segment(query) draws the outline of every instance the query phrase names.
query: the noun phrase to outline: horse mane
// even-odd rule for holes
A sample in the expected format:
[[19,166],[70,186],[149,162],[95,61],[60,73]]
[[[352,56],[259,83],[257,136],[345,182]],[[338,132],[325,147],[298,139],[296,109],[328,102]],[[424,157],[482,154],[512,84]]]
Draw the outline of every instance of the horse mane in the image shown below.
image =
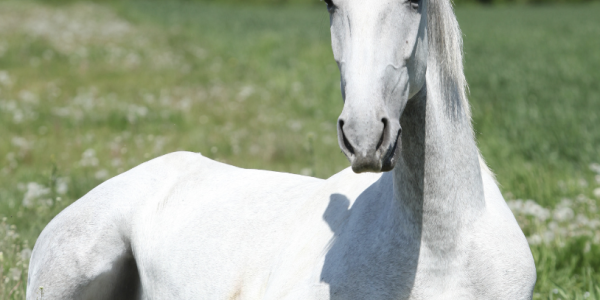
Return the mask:
[[439,96],[446,100],[446,106],[449,113],[453,116],[465,115],[470,119],[471,115],[470,108],[467,97],[468,86],[464,75],[463,64],[463,46],[462,33],[459,27],[458,22],[454,13],[451,0],[428,0],[427,7],[427,17],[428,58],[428,70],[433,71],[433,76],[428,76],[428,80],[436,80],[439,87],[440,87]]
[[[463,62],[463,45],[462,34],[452,7],[451,0],[428,0],[427,6],[428,12],[427,16],[428,36],[428,74],[427,79],[438,81],[433,84],[438,86],[440,90],[434,90],[430,91],[445,99],[446,108],[451,118],[456,119],[461,116],[466,116],[471,127],[470,119],[471,115],[470,106],[467,97],[468,86],[464,75]],[[478,154],[480,169],[483,173],[487,173],[497,185],[496,176],[487,165],[478,149]],[[430,89],[427,90],[429,95]]]

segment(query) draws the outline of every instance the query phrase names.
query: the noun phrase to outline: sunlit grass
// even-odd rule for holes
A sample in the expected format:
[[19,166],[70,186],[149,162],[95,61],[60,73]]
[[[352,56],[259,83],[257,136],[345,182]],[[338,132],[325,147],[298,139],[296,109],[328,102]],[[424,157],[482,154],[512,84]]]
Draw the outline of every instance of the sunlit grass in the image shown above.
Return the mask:
[[[343,106],[339,92],[339,75],[330,50],[327,12],[316,7],[251,7],[168,1],[131,1],[100,4],[82,3],[43,5],[38,2],[0,2],[0,218],[6,218],[0,225],[0,299],[23,299],[28,255],[39,233],[54,215],[102,181],[154,157],[177,150],[194,151],[237,166],[299,173],[326,178],[348,165],[336,142],[335,121]],[[599,5],[586,6],[478,8],[458,8],[459,21],[465,34],[466,74],[470,84],[474,121],[479,147],[501,183],[501,188],[530,241],[539,271],[535,299],[600,299],[600,240],[597,207],[600,196],[600,167],[592,163],[600,162],[600,130],[597,124],[600,111],[600,39]]]

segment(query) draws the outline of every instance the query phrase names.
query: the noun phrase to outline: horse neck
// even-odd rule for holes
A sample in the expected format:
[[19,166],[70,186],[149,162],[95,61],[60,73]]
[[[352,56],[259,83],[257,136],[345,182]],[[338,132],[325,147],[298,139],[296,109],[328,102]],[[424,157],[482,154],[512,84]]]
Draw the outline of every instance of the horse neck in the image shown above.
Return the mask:
[[401,118],[402,133],[400,149],[401,154],[394,171],[394,193],[402,215],[419,230],[422,241],[433,247],[445,248],[453,246],[449,240],[455,239],[457,233],[474,219],[485,205],[478,154],[468,113],[462,109],[452,113],[438,86],[428,83],[426,88],[408,102]]

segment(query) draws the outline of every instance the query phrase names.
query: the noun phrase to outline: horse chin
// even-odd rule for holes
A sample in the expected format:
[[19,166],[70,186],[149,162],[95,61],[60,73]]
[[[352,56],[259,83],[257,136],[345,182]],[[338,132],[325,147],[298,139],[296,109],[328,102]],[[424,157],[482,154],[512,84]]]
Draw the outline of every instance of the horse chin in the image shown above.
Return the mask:
[[382,168],[382,162],[379,160],[366,158],[366,157],[357,158],[355,157],[351,162],[352,170],[356,173],[364,173],[368,172],[377,173],[381,172]]

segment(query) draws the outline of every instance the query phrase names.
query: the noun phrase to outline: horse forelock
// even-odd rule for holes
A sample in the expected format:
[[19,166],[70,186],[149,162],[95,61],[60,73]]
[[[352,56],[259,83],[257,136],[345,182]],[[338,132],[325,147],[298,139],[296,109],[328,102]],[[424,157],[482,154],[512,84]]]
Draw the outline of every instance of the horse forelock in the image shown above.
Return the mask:
[[434,71],[433,76],[428,76],[428,79],[436,80],[440,95],[446,102],[448,112],[455,116],[463,114],[470,118],[470,108],[467,97],[468,86],[464,75],[463,64],[463,46],[462,33],[460,29],[450,0],[428,0],[427,7],[427,25],[429,57],[428,60],[428,71]]

